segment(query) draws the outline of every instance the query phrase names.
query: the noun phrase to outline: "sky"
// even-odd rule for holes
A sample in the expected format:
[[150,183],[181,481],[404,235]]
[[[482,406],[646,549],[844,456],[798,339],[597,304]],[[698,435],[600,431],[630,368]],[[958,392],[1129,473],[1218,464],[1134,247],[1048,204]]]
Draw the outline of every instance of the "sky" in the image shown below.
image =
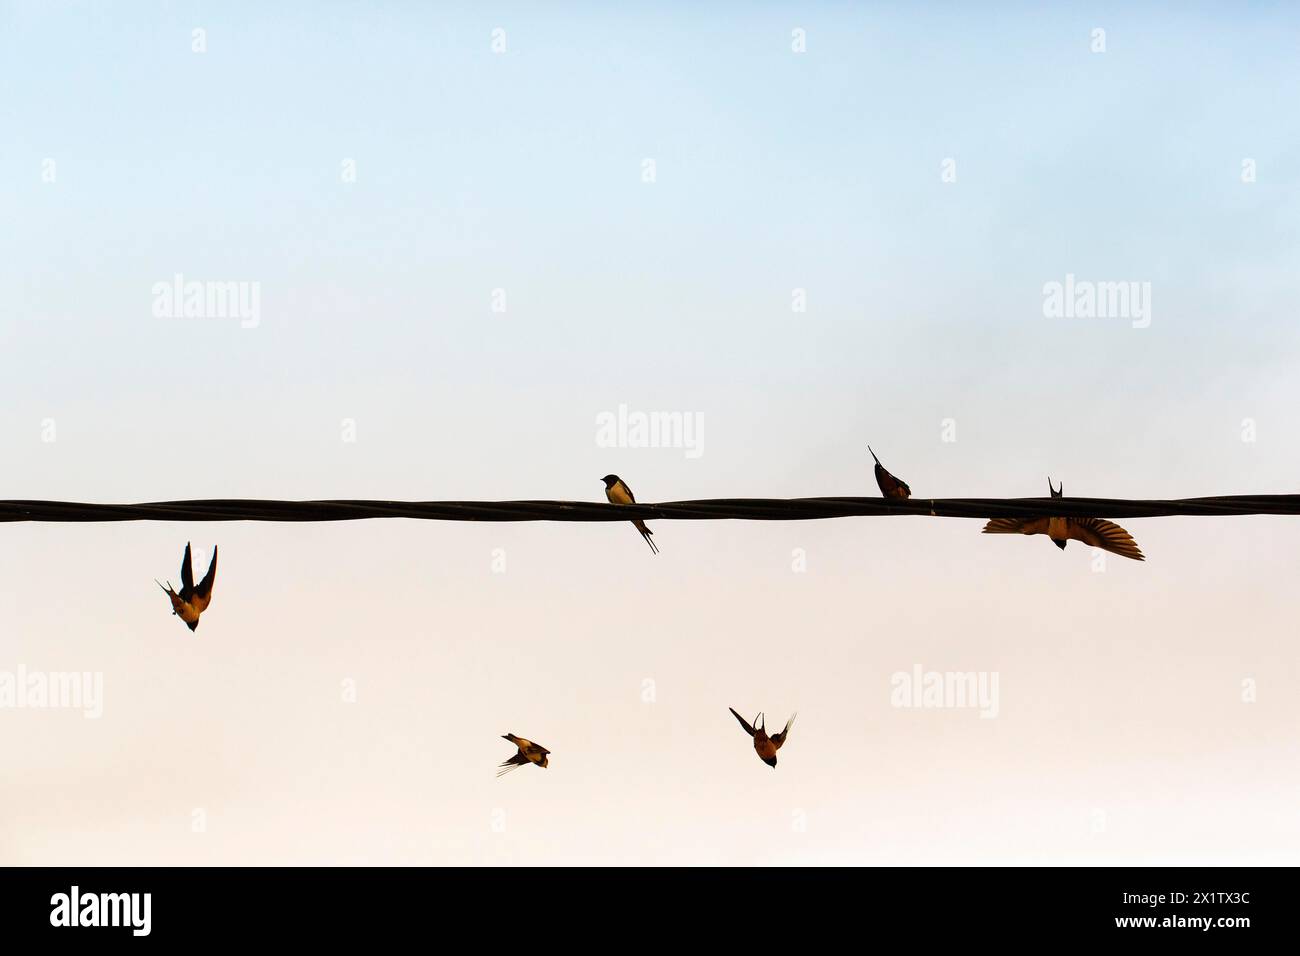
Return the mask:
[[[219,497],[604,500],[600,475],[619,473],[642,500],[876,494],[867,443],[918,497],[1041,496],[1049,475],[1076,496],[1156,498],[1300,491],[1300,60],[1300,14],[1287,4],[1103,4],[1047,11],[1031,4],[791,4],[43,3],[0,1],[0,498],[119,502]],[[654,522],[657,557],[626,524],[477,524],[452,522],[7,524],[0,528],[0,675],[98,674],[100,708],[0,706],[0,864],[1295,864],[1300,858],[1300,674],[1292,586],[1300,544],[1290,517],[1170,518],[1124,521],[1148,558],[1142,564],[1036,538],[980,537],[978,521],[900,516],[820,522]],[[214,601],[193,635],[174,617],[153,579],[176,581],[187,540],[201,568],[221,545]],[[918,671],[996,681],[996,707],[899,707],[899,684]],[[175,280],[241,286],[257,313],[191,315],[162,297]],[[1069,282],[1131,289],[1128,308],[1091,316],[1052,314],[1045,289]],[[693,439],[650,448],[597,427],[620,410],[689,421]],[[761,764],[727,707],[777,726],[800,714],[775,770]],[[494,777],[510,731],[548,746],[551,765]]]

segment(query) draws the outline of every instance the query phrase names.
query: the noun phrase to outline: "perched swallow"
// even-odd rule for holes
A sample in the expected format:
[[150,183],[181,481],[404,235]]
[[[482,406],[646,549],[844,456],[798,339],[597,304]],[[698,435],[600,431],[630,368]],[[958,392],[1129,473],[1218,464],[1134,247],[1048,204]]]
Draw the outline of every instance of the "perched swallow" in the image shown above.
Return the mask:
[[[609,502],[618,505],[635,504],[635,498],[632,492],[625,482],[616,475],[605,475],[601,480],[605,486],[605,493]],[[653,553],[657,554],[659,550],[651,538],[652,532],[641,519],[633,519],[632,522],[650,547]]]
[[[1059,548],[1064,549],[1068,540],[1073,539],[1088,545],[1135,560],[1143,561],[1144,557],[1133,538],[1125,529],[1106,519],[1087,517],[1039,517],[1022,519],[1000,518],[989,520],[982,533],[1046,534]],[[1059,488],[1052,488],[1049,476],[1049,489],[1052,498],[1063,498],[1063,481]]]
[[193,580],[193,575],[190,544],[187,542],[181,570],[182,587],[179,593],[172,590],[170,583],[166,586],[156,582],[168,595],[172,603],[173,613],[181,618],[192,632],[196,630],[200,616],[210,603],[217,565],[217,547],[214,546],[211,563],[206,574],[196,587]]
[[499,777],[519,767],[532,763],[544,768],[548,766],[548,755],[550,751],[540,745],[512,734],[507,734],[502,737],[517,746],[518,752],[513,756],[499,765],[497,776]]
[[911,493],[910,488],[906,483],[894,476],[883,467],[875,453],[868,447],[875,460],[874,472],[877,483],[884,497],[904,499],[910,498]]
[[797,714],[792,715],[781,732],[769,737],[765,730],[765,716],[760,713],[756,718],[755,723],[760,725],[756,728],[751,725],[732,708],[728,708],[744,729],[753,739],[753,745],[756,752],[762,761],[774,769],[777,764],[776,753],[787,739],[790,729]]

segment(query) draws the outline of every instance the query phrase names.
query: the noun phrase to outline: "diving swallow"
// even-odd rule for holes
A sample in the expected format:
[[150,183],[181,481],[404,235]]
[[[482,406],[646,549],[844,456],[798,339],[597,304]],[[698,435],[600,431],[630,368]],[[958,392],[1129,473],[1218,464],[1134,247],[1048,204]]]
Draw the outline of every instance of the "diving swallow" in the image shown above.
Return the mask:
[[910,498],[911,493],[910,488],[906,483],[894,476],[883,467],[875,453],[868,447],[875,460],[874,472],[877,483],[884,497],[904,499]]
[[519,767],[532,763],[544,768],[548,766],[548,755],[550,751],[538,744],[512,734],[507,734],[502,737],[517,746],[518,752],[513,756],[499,765],[497,776],[499,777]]
[[[1135,560],[1145,560],[1135,541],[1125,529],[1106,519],[1087,517],[1038,517],[1021,519],[1009,518],[996,518],[988,521],[982,533],[1046,534],[1062,551],[1070,539]],[[1059,488],[1052,488],[1049,476],[1049,489],[1052,498],[1063,498],[1063,481]]]
[[210,603],[217,565],[217,547],[214,546],[210,567],[196,588],[193,579],[190,543],[186,545],[181,571],[182,588],[179,593],[171,589],[170,582],[165,586],[158,582],[160,587],[167,593],[171,601],[174,614],[180,617],[192,632],[196,630],[200,616]]
[[[631,490],[622,479],[615,475],[610,474],[605,476],[601,479],[605,486],[605,493],[609,502],[616,505],[635,504],[635,498]],[[660,552],[651,537],[653,533],[640,518],[631,520],[649,546],[654,554]]]
[[765,730],[765,715],[761,714],[757,715],[755,721],[758,727],[752,726],[732,708],[728,708],[740,723],[742,727],[753,739],[753,745],[756,752],[762,761],[774,769],[778,763],[776,753],[786,741],[791,727],[797,714],[792,715],[781,732],[769,737]]

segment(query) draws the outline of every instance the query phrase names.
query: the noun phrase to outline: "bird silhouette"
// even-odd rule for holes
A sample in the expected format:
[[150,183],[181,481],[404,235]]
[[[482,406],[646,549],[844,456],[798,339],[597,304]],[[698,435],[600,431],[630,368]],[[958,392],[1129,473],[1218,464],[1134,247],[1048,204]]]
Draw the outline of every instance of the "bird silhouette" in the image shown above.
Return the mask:
[[548,755],[550,751],[538,744],[512,734],[507,734],[502,737],[517,746],[518,752],[513,756],[499,765],[498,777],[527,764],[532,763],[544,768],[548,767]]
[[179,616],[192,632],[196,630],[199,623],[200,615],[206,610],[210,603],[217,565],[218,548],[214,546],[210,566],[206,574],[197,586],[194,585],[190,543],[187,542],[181,570],[182,587],[179,593],[172,589],[169,581],[166,586],[156,581],[169,597],[173,608],[174,615]]
[[[631,490],[623,480],[616,475],[611,474],[605,476],[601,479],[605,486],[605,493],[609,502],[618,505],[636,504],[635,498]],[[653,533],[640,518],[631,520],[649,546],[653,553],[657,554],[659,550],[651,537]]]
[[[1027,518],[996,518],[988,521],[982,533],[1008,534],[1015,533],[1028,535],[1045,533],[1062,551],[1070,539],[1141,562],[1146,559],[1127,530],[1108,520],[1092,517],[1054,516]],[[1063,483],[1054,489],[1049,476],[1049,490],[1052,498],[1063,498]]]
[[787,739],[791,727],[797,714],[791,716],[782,731],[769,737],[765,729],[765,716],[761,712],[755,719],[756,727],[747,722],[734,708],[727,708],[735,716],[743,728],[753,739],[754,750],[762,761],[774,769],[777,764],[777,752]]
[[907,483],[896,477],[885,469],[878,458],[869,446],[869,450],[875,460],[874,472],[877,483],[883,496],[887,498],[908,499],[911,494],[910,488]]

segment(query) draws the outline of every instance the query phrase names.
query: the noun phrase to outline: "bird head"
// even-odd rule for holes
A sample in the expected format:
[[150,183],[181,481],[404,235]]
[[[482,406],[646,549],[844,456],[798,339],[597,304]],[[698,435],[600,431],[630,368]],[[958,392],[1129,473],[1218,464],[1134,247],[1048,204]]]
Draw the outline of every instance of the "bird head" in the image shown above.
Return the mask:
[[604,484],[607,489],[611,488],[620,480],[617,475],[609,474],[600,479]]
[[548,755],[544,754],[541,759],[538,765],[543,768],[548,768]]
[[773,768],[777,767],[777,758],[775,755],[769,758],[762,758],[764,763]]

